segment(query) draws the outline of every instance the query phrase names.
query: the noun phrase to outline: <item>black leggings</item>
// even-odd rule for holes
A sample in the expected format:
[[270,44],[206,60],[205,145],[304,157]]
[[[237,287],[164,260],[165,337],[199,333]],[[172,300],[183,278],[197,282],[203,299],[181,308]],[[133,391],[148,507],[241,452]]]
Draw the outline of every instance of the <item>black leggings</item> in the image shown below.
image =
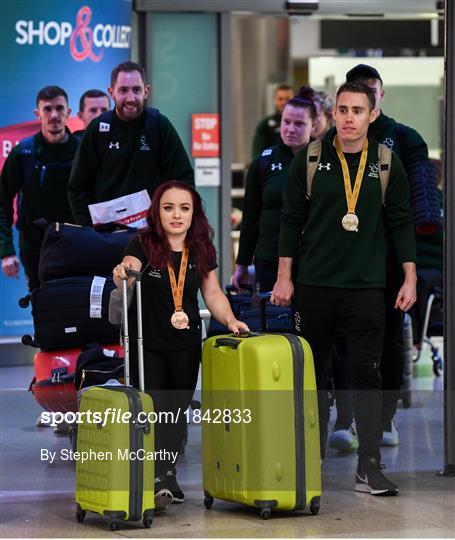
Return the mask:
[[[186,420],[184,413],[190,404],[196,387],[201,354],[201,343],[192,347],[177,351],[161,351],[144,349],[145,377],[145,389],[153,398],[155,412],[172,412],[175,420],[178,412],[178,422],[164,421],[155,423],[155,451],[179,452],[184,437]],[[134,387],[138,388],[138,379],[137,354],[132,345],[130,368],[131,383]],[[155,466],[156,476],[163,474],[170,470],[175,471],[175,463],[165,459],[156,462]]]

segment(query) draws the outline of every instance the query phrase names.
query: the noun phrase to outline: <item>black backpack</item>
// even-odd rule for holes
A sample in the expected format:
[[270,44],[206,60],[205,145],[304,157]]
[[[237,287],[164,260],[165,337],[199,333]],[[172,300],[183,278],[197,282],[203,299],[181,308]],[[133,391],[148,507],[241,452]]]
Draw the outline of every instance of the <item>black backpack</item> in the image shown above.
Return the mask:
[[116,379],[123,383],[124,373],[124,365],[123,358],[120,358],[116,352],[106,349],[97,343],[91,343],[86,345],[82,348],[77,360],[74,377],[74,385],[77,390],[90,386],[104,384],[111,379]]

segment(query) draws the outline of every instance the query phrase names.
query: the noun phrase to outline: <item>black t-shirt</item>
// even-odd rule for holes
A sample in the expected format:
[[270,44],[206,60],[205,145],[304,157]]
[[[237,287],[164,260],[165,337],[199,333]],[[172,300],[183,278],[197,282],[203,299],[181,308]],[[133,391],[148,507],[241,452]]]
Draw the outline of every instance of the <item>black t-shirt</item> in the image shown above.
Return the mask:
[[[197,295],[201,285],[201,279],[197,272],[193,257],[190,252],[183,294],[183,310],[189,318],[189,329],[181,330],[176,329],[172,326],[170,321],[175,309],[167,267],[163,268],[155,268],[150,265],[146,268],[148,260],[142,249],[139,238],[135,237],[128,245],[125,251],[125,255],[134,256],[142,262],[142,270],[146,269],[142,278],[142,303],[143,325],[144,348],[155,350],[178,350],[193,346],[201,341],[201,322]],[[129,324],[130,342],[133,346],[137,337],[137,317],[136,296],[135,294],[129,312]],[[182,252],[172,252],[174,272],[178,280]],[[216,269],[216,265],[210,270]]]

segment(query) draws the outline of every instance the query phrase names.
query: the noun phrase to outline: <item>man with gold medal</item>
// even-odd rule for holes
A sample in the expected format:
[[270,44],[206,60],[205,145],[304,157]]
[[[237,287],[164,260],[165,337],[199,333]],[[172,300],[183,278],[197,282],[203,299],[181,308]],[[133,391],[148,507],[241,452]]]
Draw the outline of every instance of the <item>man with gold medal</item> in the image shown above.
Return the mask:
[[[307,192],[307,148],[303,149],[294,159],[284,191],[280,237],[280,259],[277,280],[270,301],[283,306],[293,302],[295,310],[295,330],[310,342],[314,355],[319,399],[322,456],[325,452],[329,411],[325,370],[331,358],[331,348],[336,326],[343,324],[347,338],[348,357],[351,363],[355,418],[359,437],[358,462],[355,490],[376,495],[396,495],[399,489],[383,475],[379,443],[382,437],[381,416],[381,381],[379,369],[382,352],[385,321],[384,289],[385,279],[386,234],[393,238],[405,277],[396,299],[395,308],[408,311],[416,300],[415,239],[409,201],[409,187],[402,164],[396,155],[392,154],[388,181],[383,198],[382,194],[378,143],[367,138],[368,126],[376,117],[374,92],[364,83],[347,83],[339,87],[333,113],[337,132],[329,132],[322,141],[321,154],[309,195]],[[292,259],[299,256],[299,270],[295,285],[291,279]]]

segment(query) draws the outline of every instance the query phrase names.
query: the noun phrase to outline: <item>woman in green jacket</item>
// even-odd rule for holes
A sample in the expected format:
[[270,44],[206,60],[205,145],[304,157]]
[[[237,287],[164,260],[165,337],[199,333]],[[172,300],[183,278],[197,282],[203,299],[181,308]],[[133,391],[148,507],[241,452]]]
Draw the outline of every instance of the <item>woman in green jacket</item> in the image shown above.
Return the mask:
[[264,150],[260,156],[252,162],[247,175],[239,249],[232,281],[233,285],[239,290],[240,284],[248,282],[248,267],[254,259],[256,289],[264,292],[272,290],[276,277],[278,265],[278,245],[282,199],[282,192],[289,168],[296,154],[308,144],[315,119],[317,114],[314,102],[314,91],[307,87],[302,87],[297,95],[287,102],[282,114],[280,129],[282,143]]

